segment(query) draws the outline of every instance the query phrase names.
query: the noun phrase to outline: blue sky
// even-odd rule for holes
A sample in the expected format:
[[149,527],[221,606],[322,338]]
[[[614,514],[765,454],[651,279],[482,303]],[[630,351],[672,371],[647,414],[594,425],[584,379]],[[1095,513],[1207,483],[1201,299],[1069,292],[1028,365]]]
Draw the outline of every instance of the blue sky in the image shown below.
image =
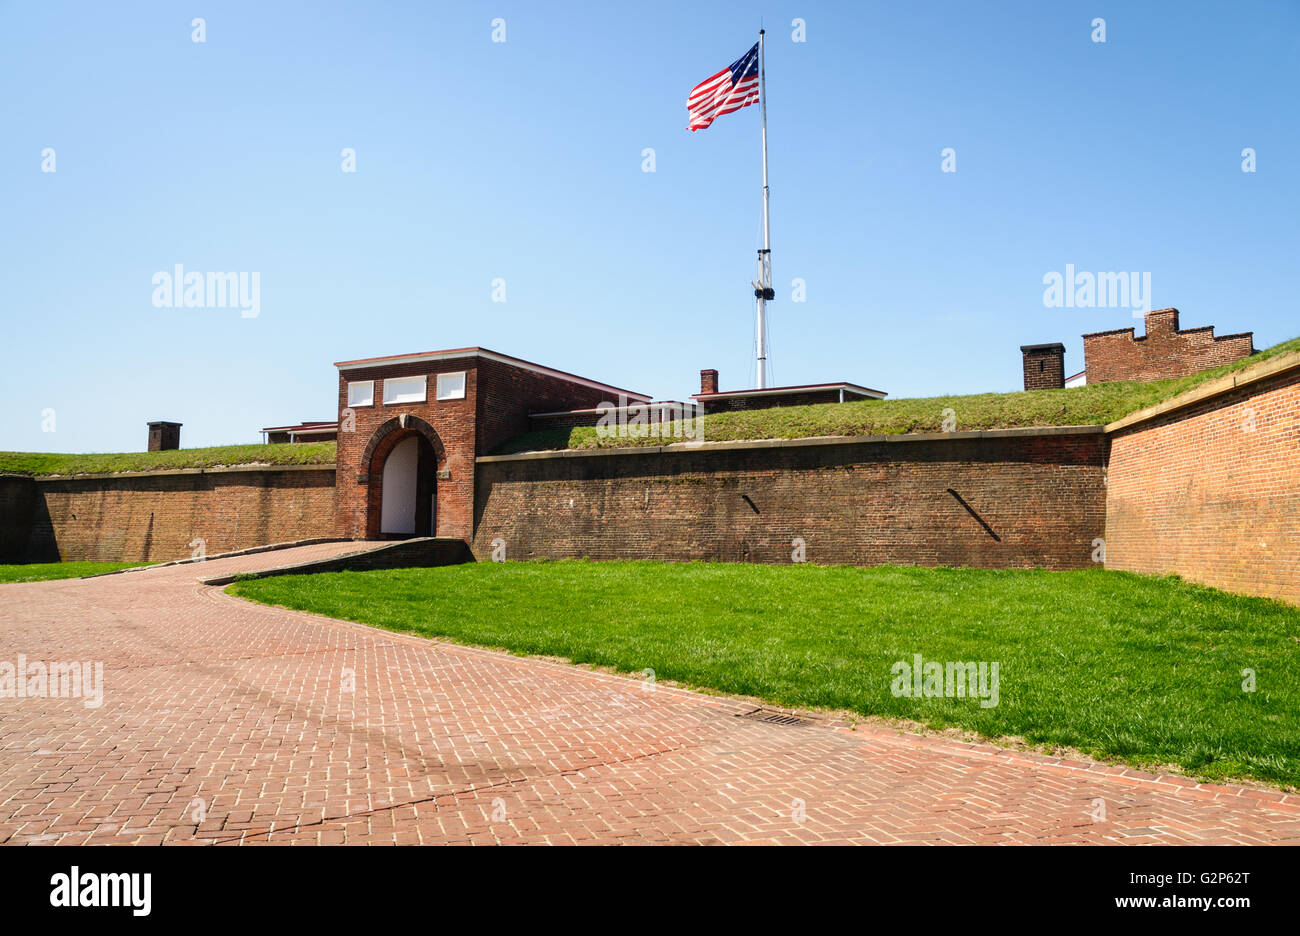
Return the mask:
[[[1153,307],[1178,306],[1185,327],[1214,324],[1221,334],[1253,329],[1257,348],[1300,335],[1294,286],[1299,269],[1300,3],[1111,3],[605,3],[277,4],[202,2],[188,4],[0,4],[0,269],[3,273],[6,394],[0,448],[36,451],[137,451],[149,419],[182,420],[184,446],[256,441],[261,426],[334,416],[337,359],[480,345],[668,399],[697,391],[700,368],[718,367],[723,390],[753,385],[753,257],[760,238],[759,111],[751,106],[694,135],[685,130],[688,89],[740,56],[766,25],[775,302],[770,308],[772,383],[854,380],[899,396],[1020,389],[1020,344],[1063,340],[1068,372],[1082,368],[1081,333],[1134,324],[1130,309],[1045,308],[1043,275],[1062,270],[1151,272]],[[247,319],[235,308],[155,308],[152,277],[179,264],[189,271],[259,273],[260,315]],[[789,301],[794,277],[806,281],[806,303]],[[206,19],[206,42],[191,42],[193,17]],[[941,172],[943,148],[956,149],[956,173]],[[1243,148],[1256,150],[1257,172],[1241,172]],[[1093,18],[1106,19],[1106,43],[1092,42]],[[356,172],[341,171],[343,147],[356,150]],[[493,279],[505,279],[507,302],[492,302]],[[506,20],[506,42],[493,43],[491,21]],[[806,42],[791,41],[794,18],[806,21]],[[642,172],[644,148],[655,149],[655,173]],[[55,150],[55,172],[41,172],[44,149]],[[55,410],[55,432],[41,431],[45,410]]]

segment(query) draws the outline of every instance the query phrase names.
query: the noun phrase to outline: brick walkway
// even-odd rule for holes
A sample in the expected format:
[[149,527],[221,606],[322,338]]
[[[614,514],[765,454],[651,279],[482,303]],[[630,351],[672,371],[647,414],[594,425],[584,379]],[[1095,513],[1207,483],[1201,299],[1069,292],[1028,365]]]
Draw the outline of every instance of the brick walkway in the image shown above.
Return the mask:
[[752,706],[554,664],[417,639],[242,602],[199,584],[196,578],[335,554],[353,544],[323,545],[86,580],[0,586],[0,660],[98,660],[104,663],[105,703],[90,709],[79,699],[0,699],[0,842],[17,843],[799,843],[1300,843],[1300,798],[1195,784],[877,729],[777,725],[735,717]]

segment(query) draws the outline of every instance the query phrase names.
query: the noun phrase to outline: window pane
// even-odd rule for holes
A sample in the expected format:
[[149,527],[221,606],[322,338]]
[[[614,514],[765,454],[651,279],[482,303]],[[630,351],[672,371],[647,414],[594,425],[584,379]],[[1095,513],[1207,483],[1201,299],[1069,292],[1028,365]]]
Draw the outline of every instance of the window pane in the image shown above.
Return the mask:
[[348,403],[349,407],[368,406],[373,405],[373,381],[362,381],[348,383]]
[[461,399],[465,398],[465,372],[457,372],[437,375],[437,400]]
[[389,404],[415,402],[424,402],[426,398],[426,379],[423,375],[419,377],[385,379],[384,384],[384,403]]

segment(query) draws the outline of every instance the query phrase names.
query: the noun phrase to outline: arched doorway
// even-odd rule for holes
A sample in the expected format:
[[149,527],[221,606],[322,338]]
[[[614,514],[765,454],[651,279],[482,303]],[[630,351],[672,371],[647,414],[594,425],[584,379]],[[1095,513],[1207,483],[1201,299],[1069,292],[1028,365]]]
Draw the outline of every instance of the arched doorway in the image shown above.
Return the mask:
[[420,480],[418,435],[412,434],[398,442],[389,453],[382,468],[380,534],[400,534],[415,535],[417,528],[416,514],[418,509]]
[[364,478],[369,487],[366,533],[368,538],[393,538],[437,535],[437,471],[445,458],[440,440],[429,424],[410,415],[387,421],[377,430],[367,446],[362,463],[368,469]]

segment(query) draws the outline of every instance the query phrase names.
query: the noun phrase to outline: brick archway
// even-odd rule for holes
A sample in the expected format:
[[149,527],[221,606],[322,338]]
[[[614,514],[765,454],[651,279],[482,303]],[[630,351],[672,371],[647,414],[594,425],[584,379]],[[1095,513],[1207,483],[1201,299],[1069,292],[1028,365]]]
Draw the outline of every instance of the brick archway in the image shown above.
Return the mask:
[[381,424],[370,438],[362,455],[360,463],[367,488],[365,526],[366,539],[382,538],[381,527],[384,465],[395,447],[407,439],[415,437],[421,440],[418,474],[416,535],[436,535],[436,507],[437,484],[436,473],[446,462],[445,448],[438,434],[428,422],[412,414],[402,414]]

